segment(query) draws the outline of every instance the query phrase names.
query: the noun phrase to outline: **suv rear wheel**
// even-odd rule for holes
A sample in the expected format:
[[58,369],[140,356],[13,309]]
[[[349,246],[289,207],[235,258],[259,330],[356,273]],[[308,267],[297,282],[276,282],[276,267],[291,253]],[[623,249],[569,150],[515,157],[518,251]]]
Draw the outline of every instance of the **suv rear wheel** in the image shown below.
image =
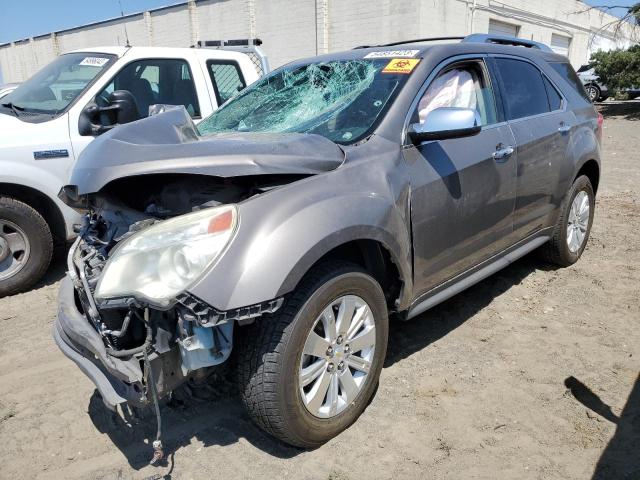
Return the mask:
[[44,218],[34,209],[28,205],[15,199],[0,197],[0,298],[29,288],[43,276],[50,263],[53,249],[53,242],[51,232]]
[[576,262],[582,254],[587,244],[594,216],[595,197],[591,183],[587,176],[582,175],[575,180],[563,202],[562,211],[553,232],[551,240],[541,249],[546,260],[560,266],[568,266]]
[[309,448],[317,447],[337,435],[353,423],[364,410],[375,391],[386,352],[388,329],[388,314],[384,294],[378,283],[360,267],[352,263],[332,262],[320,266],[311,271],[277,314],[263,317],[244,331],[238,350],[238,362],[241,397],[251,417],[261,428],[283,441],[295,446]]

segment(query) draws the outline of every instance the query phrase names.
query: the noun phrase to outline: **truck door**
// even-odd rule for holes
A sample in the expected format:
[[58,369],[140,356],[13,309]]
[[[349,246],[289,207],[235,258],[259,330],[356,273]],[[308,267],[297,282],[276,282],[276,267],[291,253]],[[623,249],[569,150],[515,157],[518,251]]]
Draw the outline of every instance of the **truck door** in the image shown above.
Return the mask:
[[[176,105],[183,105],[196,123],[212,111],[201,70],[194,68],[186,58],[143,58],[131,61],[123,66],[95,95],[91,96],[85,108],[96,104],[98,108],[110,106],[110,95],[116,90],[125,90],[131,93],[135,101],[138,118],[144,118],[148,116],[150,106],[155,104]],[[79,131],[78,126],[79,116],[74,119],[72,115],[70,128],[74,150],[77,156],[96,135]],[[106,129],[117,124],[117,112],[106,110],[93,114],[91,122]]]

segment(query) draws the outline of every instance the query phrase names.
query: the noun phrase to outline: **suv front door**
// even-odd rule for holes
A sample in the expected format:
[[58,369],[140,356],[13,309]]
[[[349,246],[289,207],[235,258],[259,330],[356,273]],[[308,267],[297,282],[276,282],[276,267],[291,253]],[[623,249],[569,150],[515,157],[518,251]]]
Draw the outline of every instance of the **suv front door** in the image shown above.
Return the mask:
[[513,227],[513,211],[515,203],[516,164],[513,156],[514,138],[507,124],[501,121],[492,83],[483,58],[455,62],[445,67],[419,96],[411,122],[424,121],[429,112],[438,107],[460,107],[476,109],[482,122],[482,129],[476,136],[424,142],[418,145],[406,144],[404,154],[411,177],[411,212],[414,252],[414,281],[417,294],[425,292],[479,263],[507,247]]

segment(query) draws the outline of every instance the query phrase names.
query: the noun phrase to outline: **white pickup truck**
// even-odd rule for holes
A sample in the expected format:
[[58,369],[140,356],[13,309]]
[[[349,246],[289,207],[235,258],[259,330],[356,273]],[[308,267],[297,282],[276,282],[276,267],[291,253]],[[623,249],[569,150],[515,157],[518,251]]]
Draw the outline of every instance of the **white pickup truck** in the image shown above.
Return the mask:
[[63,244],[75,236],[73,225],[78,222],[79,215],[58,199],[58,194],[79,154],[98,135],[117,125],[146,117],[150,106],[159,104],[184,106],[196,123],[210,114],[229,98],[267,72],[269,63],[259,47],[260,40],[207,41],[203,46],[212,48],[106,47],[75,51],[61,55],[29,79],[0,99],[0,297],[28,288],[41,278],[49,265],[55,243]]

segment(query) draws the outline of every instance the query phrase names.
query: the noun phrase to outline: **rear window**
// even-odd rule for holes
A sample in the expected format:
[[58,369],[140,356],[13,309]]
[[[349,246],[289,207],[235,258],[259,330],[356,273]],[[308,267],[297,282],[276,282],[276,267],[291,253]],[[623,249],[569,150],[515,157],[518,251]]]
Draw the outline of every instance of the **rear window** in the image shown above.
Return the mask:
[[246,84],[240,68],[236,62],[226,61],[215,61],[211,60],[207,62],[209,73],[215,93],[218,106],[222,105],[229,99],[234,96],[240,91],[246,87]]
[[582,96],[585,100],[590,101],[588,96],[584,88],[582,83],[574,70],[570,64],[566,62],[552,62],[548,64],[562,77]]

